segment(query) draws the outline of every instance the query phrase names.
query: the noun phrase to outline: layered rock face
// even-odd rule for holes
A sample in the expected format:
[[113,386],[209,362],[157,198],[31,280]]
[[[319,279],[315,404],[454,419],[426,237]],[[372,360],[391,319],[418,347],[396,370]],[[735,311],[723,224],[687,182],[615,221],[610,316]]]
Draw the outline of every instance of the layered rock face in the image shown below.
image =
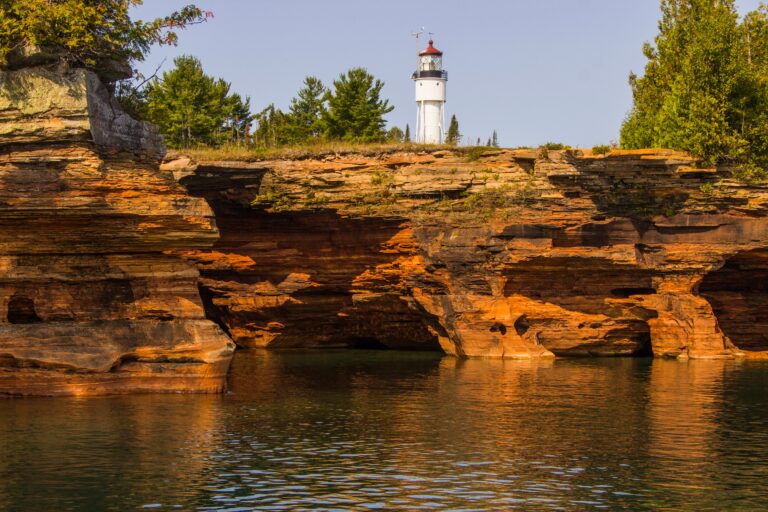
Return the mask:
[[201,290],[208,313],[242,346],[279,347],[313,346],[354,346],[365,342],[400,348],[440,349],[457,356],[523,358],[563,356],[616,356],[649,355],[683,358],[759,357],[768,347],[765,278],[768,274],[768,189],[732,180],[730,168],[705,169],[685,154],[668,151],[614,151],[604,156],[585,151],[492,150],[482,152],[457,150],[363,154],[335,154],[258,162],[192,162],[184,158],[166,163],[193,195],[207,199],[216,214],[222,237],[212,250],[188,251],[183,255],[201,269]]
[[198,270],[169,252],[209,248],[218,236],[211,210],[203,200],[190,197],[169,172],[160,171],[158,158],[164,153],[163,142],[151,126],[135,121],[121,111],[94,74],[83,70],[54,70],[40,67],[0,73],[0,306],[0,394],[71,395],[142,392],[216,392],[222,390],[234,346],[218,325],[206,319],[197,287]]

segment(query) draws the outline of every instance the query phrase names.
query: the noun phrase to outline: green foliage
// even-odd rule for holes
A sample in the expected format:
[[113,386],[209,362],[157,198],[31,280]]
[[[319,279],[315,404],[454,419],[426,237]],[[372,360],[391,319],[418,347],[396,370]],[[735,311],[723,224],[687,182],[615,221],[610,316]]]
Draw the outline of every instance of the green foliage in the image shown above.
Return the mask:
[[394,183],[394,176],[392,172],[387,170],[382,169],[375,172],[374,173],[371,179],[371,184],[377,186],[383,185],[384,186],[388,186]]
[[287,192],[280,186],[272,184],[265,184],[260,188],[259,193],[251,202],[251,206],[262,207],[268,207],[275,211],[282,211],[291,209],[294,205],[294,201]]
[[395,126],[390,129],[387,133],[386,137],[387,141],[396,143],[403,142],[405,135],[402,129]]
[[406,143],[410,143],[411,141],[411,137],[410,128],[409,124],[407,124],[404,136],[404,142]]
[[572,147],[564,144],[562,143],[548,142],[541,147],[547,150],[562,150],[569,149]]
[[530,204],[533,200],[541,195],[541,191],[536,189],[531,180],[513,186],[508,184],[497,187],[490,187],[478,192],[468,194],[461,205],[466,212],[478,214],[485,220],[500,216],[505,218],[509,216],[508,208],[517,207],[524,207]]
[[309,76],[304,79],[303,87],[299,90],[296,97],[292,99],[290,109],[290,139],[294,142],[300,142],[319,137],[323,132],[322,118],[325,113],[325,97],[327,93],[327,89],[317,77]]
[[272,104],[255,116],[258,126],[254,134],[254,145],[259,148],[272,148],[295,145],[305,145],[324,141],[343,140],[351,142],[365,142],[380,141],[401,142],[410,140],[410,130],[408,126],[405,133],[396,126],[386,132],[383,115],[392,110],[387,101],[379,99],[383,83],[375,79],[361,67],[349,71],[334,82],[335,90],[330,92],[317,77],[306,77],[303,85],[293,100],[287,114]]
[[458,145],[461,139],[461,134],[459,130],[459,124],[457,120],[455,113],[451,118],[446,138],[446,143],[450,145]]
[[384,83],[376,79],[363,68],[353,68],[340,76],[334,83],[334,92],[326,94],[328,108],[323,114],[323,123],[325,135],[330,138],[334,139],[368,141],[375,141],[382,140],[385,136],[383,116],[392,111],[394,107],[390,106],[388,100],[382,100],[380,96]]
[[175,68],[164,73],[161,79],[156,79],[148,85],[145,93],[147,118],[159,126],[169,145],[179,147],[188,147],[199,144],[216,145],[227,142],[232,143],[242,142],[246,138],[248,127],[254,118],[250,113],[249,98],[244,100],[237,94],[230,94],[230,84],[220,79],[216,79],[205,74],[199,60],[189,56],[182,56],[175,59]]
[[733,172],[733,177],[738,180],[747,183],[765,182],[768,178],[768,173],[764,167],[749,163],[745,163],[737,167]]
[[703,184],[700,187],[700,191],[705,195],[710,195],[714,193],[715,188],[712,183],[708,182]]
[[155,44],[175,44],[178,38],[175,30],[182,29],[188,25],[202,22],[212,15],[190,5],[165,17],[146,22],[130,20],[129,7],[141,4],[143,0],[0,0],[0,63],[5,62],[11,52],[28,47],[37,47],[62,51],[65,58],[75,64],[85,66],[98,71],[109,61],[124,63],[143,59],[151,46]]
[[685,150],[703,159],[705,164],[712,164],[722,157],[765,166],[768,161],[768,28],[765,4],[749,13],[740,24],[733,0],[661,0],[662,17],[654,44],[647,43],[642,50],[648,60],[643,77],[629,75],[635,104],[621,129],[621,145],[626,148],[661,147]]
[[611,150],[611,146],[609,145],[597,145],[592,148],[592,153],[596,155],[604,155],[608,154]]
[[465,161],[470,162],[479,161],[484,155],[487,150],[487,147],[481,146],[472,147],[467,151]]
[[253,135],[253,142],[256,147],[261,148],[273,148],[289,144],[293,142],[292,134],[295,126],[289,114],[284,113],[273,104],[271,104],[256,115],[257,128]]
[[499,147],[498,136],[497,132],[495,129],[492,134],[491,141],[489,145],[492,147]]

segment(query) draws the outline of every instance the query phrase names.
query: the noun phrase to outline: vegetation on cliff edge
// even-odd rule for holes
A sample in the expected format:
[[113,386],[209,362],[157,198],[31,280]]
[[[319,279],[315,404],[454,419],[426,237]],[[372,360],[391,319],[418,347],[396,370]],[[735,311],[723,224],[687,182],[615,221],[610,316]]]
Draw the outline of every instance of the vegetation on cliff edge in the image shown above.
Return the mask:
[[192,24],[203,22],[212,15],[191,4],[164,17],[149,21],[133,20],[128,16],[130,7],[142,4],[141,0],[0,0],[0,65],[8,65],[14,54],[35,47],[52,52],[76,65],[90,68],[100,74],[114,63],[126,66],[132,62],[142,60],[154,44],[177,44],[177,30]]
[[761,177],[757,166],[768,166],[768,8],[764,3],[740,22],[734,0],[661,0],[662,17],[654,44],[646,43],[643,51],[648,60],[643,77],[629,76],[635,103],[621,129],[621,146],[630,149],[652,147],[685,150],[711,164],[723,158],[745,164],[742,178]]

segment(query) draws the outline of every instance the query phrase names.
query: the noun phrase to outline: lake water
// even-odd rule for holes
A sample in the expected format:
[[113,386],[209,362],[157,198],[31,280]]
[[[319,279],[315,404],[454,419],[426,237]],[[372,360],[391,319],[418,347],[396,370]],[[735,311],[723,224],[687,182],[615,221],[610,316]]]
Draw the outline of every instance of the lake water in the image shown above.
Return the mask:
[[451,359],[423,353],[356,351],[266,353],[239,352],[233,364],[228,396],[150,396],[77,399],[34,399],[0,400],[0,510],[36,511],[157,509],[162,510],[447,510],[754,510],[768,507],[768,363],[700,361],[687,363],[628,359],[531,362]]

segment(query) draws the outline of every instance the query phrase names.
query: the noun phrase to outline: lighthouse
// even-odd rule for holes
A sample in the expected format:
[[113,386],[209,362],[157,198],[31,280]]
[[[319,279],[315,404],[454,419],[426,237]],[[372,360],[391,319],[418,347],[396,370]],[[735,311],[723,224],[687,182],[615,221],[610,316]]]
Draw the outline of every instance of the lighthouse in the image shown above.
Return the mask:
[[434,42],[430,39],[427,48],[419,53],[418,67],[412,78],[415,83],[415,94],[417,105],[416,142],[426,144],[442,144],[444,140],[445,110],[446,96],[447,73],[442,66],[442,59],[443,53],[434,47]]

